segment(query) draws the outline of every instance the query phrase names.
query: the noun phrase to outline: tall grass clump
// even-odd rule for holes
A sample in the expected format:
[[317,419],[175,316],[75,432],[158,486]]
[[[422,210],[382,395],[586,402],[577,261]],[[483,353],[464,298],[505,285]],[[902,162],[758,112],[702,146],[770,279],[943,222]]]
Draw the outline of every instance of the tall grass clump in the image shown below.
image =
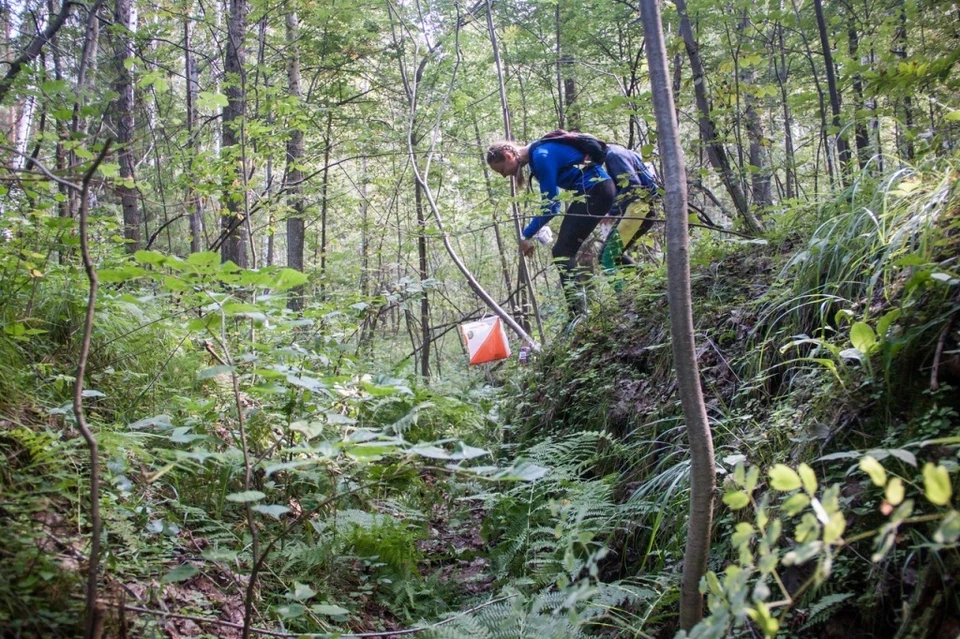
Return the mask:
[[[846,359],[816,346],[823,343],[849,346],[851,326],[864,322],[876,332],[880,318],[893,309],[898,309],[897,321],[880,322],[879,327],[894,331],[902,340],[896,350],[909,352],[941,328],[957,303],[947,301],[956,297],[956,254],[958,229],[956,175],[952,164],[924,169],[904,166],[873,182],[862,176],[841,198],[826,203],[811,213],[817,221],[806,244],[786,260],[770,293],[764,299],[752,336],[758,355],[748,367],[748,373],[776,379],[772,391],[785,390],[803,367],[794,365],[794,371],[784,377],[784,368],[806,358],[833,359],[833,366],[842,366]],[[791,342],[803,348],[790,348]],[[888,336],[878,335],[878,342]]]

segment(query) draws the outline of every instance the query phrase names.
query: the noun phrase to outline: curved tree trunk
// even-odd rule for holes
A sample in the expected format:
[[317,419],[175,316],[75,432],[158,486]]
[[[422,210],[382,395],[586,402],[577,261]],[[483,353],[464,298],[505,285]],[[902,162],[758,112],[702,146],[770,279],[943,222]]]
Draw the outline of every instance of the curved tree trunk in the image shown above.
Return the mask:
[[715,476],[715,468],[712,439],[701,389],[695,347],[691,297],[687,227],[687,192],[684,163],[669,75],[658,0],[641,0],[641,8],[660,151],[664,168],[668,280],[672,348],[691,452],[691,505],[683,567],[680,608],[680,623],[683,630],[690,630],[702,617],[702,596],[699,590],[699,581],[706,571],[709,550]]

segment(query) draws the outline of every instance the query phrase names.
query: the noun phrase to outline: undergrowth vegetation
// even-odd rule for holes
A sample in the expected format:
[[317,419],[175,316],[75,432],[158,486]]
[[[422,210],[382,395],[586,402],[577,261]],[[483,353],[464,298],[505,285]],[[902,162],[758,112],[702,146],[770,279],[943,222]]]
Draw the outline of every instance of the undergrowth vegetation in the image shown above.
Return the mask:
[[[673,632],[688,505],[688,453],[671,364],[664,270],[658,263],[641,264],[620,293],[599,281],[591,314],[524,369],[509,364],[494,373],[494,385],[466,372],[428,385],[405,370],[374,366],[360,354],[361,312],[335,296],[295,314],[285,308],[285,293],[304,281],[289,269],[240,270],[209,252],[180,259],[145,250],[126,260],[105,240],[98,255],[104,288],[98,304],[86,398],[104,459],[105,594],[121,606],[173,610],[194,620],[108,610],[107,625],[115,635],[154,636],[175,631],[234,637],[235,627],[197,626],[206,615],[239,625],[246,617],[290,633],[386,631],[422,624],[430,637],[670,636]],[[792,203],[771,215],[765,242],[699,235],[693,253],[693,290],[700,363],[723,489],[714,530],[711,573],[704,582],[712,613],[690,636],[761,633],[800,637],[823,631],[909,637],[959,629],[956,491],[960,365],[955,317],[960,307],[960,201],[953,166],[899,170],[880,179],[863,178],[834,200],[812,205]],[[0,261],[0,453],[0,509],[5,529],[0,558],[0,622],[16,636],[76,634],[88,526],[84,498],[88,471],[70,403],[86,282],[66,246],[57,259],[45,259],[51,234],[71,233],[62,221],[2,219],[11,232]],[[97,220],[96,232],[109,238],[110,221]]]

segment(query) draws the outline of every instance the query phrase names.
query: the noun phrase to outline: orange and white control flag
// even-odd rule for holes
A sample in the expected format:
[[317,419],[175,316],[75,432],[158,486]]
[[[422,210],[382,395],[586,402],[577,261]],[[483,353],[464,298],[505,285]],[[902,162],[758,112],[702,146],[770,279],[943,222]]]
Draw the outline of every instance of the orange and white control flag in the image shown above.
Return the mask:
[[469,364],[473,365],[505,359],[511,356],[511,351],[504,327],[499,317],[490,317],[461,325],[461,330],[469,355]]

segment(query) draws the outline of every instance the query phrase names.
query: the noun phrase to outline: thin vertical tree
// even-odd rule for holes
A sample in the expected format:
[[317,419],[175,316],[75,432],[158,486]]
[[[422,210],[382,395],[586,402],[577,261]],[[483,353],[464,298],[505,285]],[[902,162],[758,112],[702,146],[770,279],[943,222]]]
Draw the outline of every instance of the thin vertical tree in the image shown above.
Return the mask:
[[818,29],[826,71],[826,75],[832,115],[832,124],[835,131],[835,141],[840,167],[838,172],[840,184],[844,183],[844,173],[848,169],[851,158],[849,146],[841,125],[841,108],[840,95],[837,83],[831,46],[827,32],[822,0],[814,0],[814,5]]
[[[188,14],[184,19],[184,48],[186,84],[186,115],[188,158],[191,163],[196,162],[197,146],[196,133],[198,113],[196,102],[199,91],[199,76],[192,48],[191,20]],[[191,253],[202,251],[203,215],[202,203],[198,194],[192,190],[192,181],[188,188],[186,200],[189,208],[190,244]]]
[[[303,172],[300,165],[304,152],[304,134],[298,119],[294,117],[286,147],[285,187],[290,211],[286,220],[287,266],[302,272],[304,268],[304,215],[305,205],[302,193]],[[299,20],[296,10],[289,10],[285,18],[287,47],[287,65],[288,89],[290,97],[298,102],[301,100],[299,46]],[[300,311],[303,307],[303,288],[299,287],[292,291],[288,301],[288,306],[291,310]]]
[[117,133],[119,173],[121,180],[117,188],[121,203],[123,223],[123,234],[128,252],[133,253],[141,248],[141,216],[138,204],[138,194],[136,188],[125,182],[134,180],[135,161],[133,151],[135,123],[134,116],[134,88],[133,79],[128,66],[133,59],[132,34],[132,0],[116,0],[114,16],[115,28],[113,32],[115,64],[117,76],[115,86],[118,96],[116,101]]
[[667,295],[669,303],[672,347],[679,389],[691,453],[690,477],[691,501],[681,587],[680,623],[683,630],[690,630],[702,617],[702,596],[699,590],[699,583],[706,570],[709,551],[716,469],[711,435],[699,377],[692,312],[687,219],[687,181],[669,73],[658,0],[641,0],[641,11],[660,153],[664,171],[668,278]]
[[225,212],[221,217],[221,258],[223,262],[231,261],[244,268],[248,266],[248,255],[247,242],[248,222],[245,218],[246,211],[245,164],[243,160],[243,121],[246,112],[244,79],[245,41],[247,0],[229,0],[229,10],[225,59],[225,90],[228,102],[222,113],[222,148],[230,168],[226,171],[224,176]]

